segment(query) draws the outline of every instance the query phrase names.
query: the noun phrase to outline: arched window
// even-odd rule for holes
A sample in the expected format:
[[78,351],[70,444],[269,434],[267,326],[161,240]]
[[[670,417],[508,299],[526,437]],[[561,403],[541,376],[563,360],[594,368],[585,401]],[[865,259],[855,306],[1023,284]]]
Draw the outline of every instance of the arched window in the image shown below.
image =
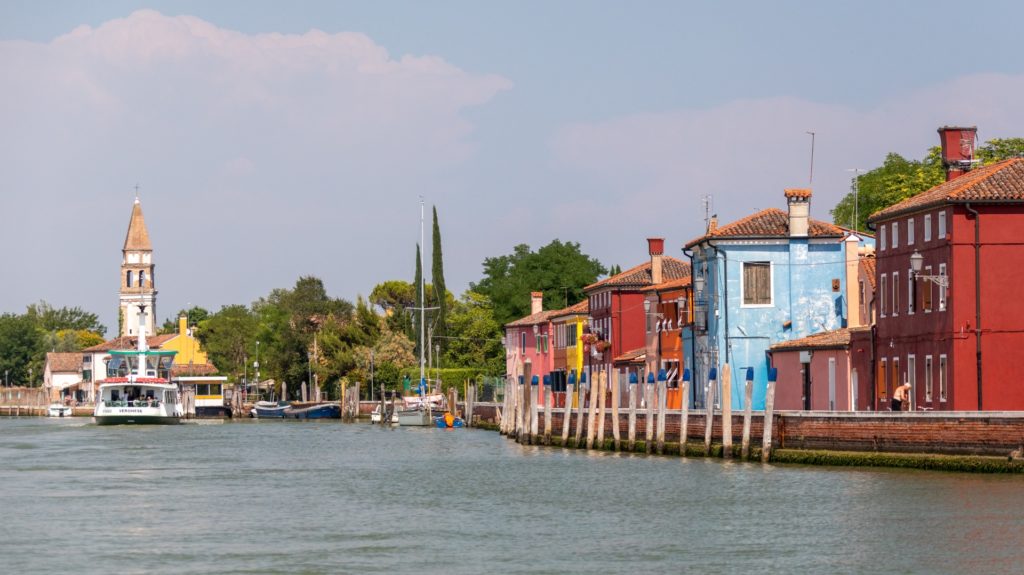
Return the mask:
[[133,273],[130,269],[126,273],[126,287],[132,287]]
[[139,272],[138,285],[140,287],[145,287],[145,271],[141,271]]

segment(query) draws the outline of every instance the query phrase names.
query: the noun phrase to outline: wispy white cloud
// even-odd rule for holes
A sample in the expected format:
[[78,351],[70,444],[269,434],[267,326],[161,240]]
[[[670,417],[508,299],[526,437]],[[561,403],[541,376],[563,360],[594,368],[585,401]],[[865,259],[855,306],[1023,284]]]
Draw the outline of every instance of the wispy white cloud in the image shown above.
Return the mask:
[[[12,311],[41,297],[105,311],[114,307],[110,295],[134,182],[142,183],[144,207],[155,243],[163,292],[173,301],[238,302],[290,283],[301,273],[322,274],[336,292],[353,295],[373,285],[374,277],[351,278],[350,269],[371,270],[380,279],[396,275],[382,264],[381,251],[412,251],[412,234],[377,238],[374,227],[402,201],[416,214],[415,198],[429,182],[470,161],[478,149],[473,124],[466,116],[467,109],[489,103],[513,84],[504,76],[468,72],[436,55],[395,55],[369,37],[357,32],[286,34],[245,34],[190,16],[173,17],[147,9],[94,27],[82,26],[48,42],[0,41],[0,154],[5,163],[0,202],[4,214],[32,214],[0,226],[0,238],[6,243],[31,235],[33,248],[5,259],[5,268],[24,270],[28,283],[4,292],[0,308]],[[64,277],[82,277],[72,294],[62,282],[46,281],[54,262],[42,255],[59,253]],[[197,278],[213,278],[200,291],[192,283]],[[238,283],[251,287],[239,294]]]

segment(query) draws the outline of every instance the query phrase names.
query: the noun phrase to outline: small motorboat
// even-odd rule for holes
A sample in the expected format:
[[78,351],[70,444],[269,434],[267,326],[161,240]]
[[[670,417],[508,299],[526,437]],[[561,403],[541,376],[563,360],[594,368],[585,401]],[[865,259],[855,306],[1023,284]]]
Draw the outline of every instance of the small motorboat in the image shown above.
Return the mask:
[[72,407],[58,403],[55,403],[48,406],[48,413],[49,417],[70,417],[73,411]]
[[434,423],[438,428],[460,428],[465,427],[465,422],[459,417],[449,412],[442,414],[444,415],[433,417]]
[[[373,412],[371,412],[371,424],[378,424],[382,423],[383,417],[381,410],[381,406],[379,403],[375,408]],[[393,411],[389,410],[391,411],[390,416],[390,424],[399,424],[399,418],[397,413]]]
[[284,401],[273,402],[271,401],[258,401],[251,410],[250,415],[257,418],[282,418],[286,417],[285,412],[290,406],[290,402]]
[[341,415],[341,411],[340,404],[332,403],[323,403],[304,407],[295,407],[289,406],[284,409],[283,417],[290,419],[340,419]]

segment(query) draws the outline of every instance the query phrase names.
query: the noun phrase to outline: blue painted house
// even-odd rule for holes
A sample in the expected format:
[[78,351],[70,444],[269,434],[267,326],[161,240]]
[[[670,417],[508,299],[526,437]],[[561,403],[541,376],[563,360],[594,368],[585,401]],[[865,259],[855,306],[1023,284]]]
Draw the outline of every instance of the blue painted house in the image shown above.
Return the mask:
[[744,408],[743,375],[748,367],[754,368],[753,409],[763,409],[767,384],[768,349],[772,344],[805,337],[815,333],[860,324],[858,281],[858,247],[873,246],[873,238],[809,217],[811,191],[807,189],[785,189],[788,212],[772,207],[719,228],[713,217],[705,235],[686,244],[683,251],[690,257],[693,273],[694,299],[694,348],[687,356],[694,378],[694,406],[703,407],[708,370],[730,364],[732,372],[732,408]]

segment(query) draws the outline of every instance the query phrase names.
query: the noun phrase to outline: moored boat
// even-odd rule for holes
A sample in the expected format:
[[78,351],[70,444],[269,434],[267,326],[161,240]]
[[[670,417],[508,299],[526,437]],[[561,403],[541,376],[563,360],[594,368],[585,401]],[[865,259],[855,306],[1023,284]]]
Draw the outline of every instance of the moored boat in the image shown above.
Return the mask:
[[[111,357],[107,372],[117,374],[101,381],[94,411],[94,419],[99,425],[127,424],[178,424],[183,414],[183,407],[177,386],[168,380],[176,351],[149,350],[146,342],[144,328],[138,338],[137,350],[110,350]],[[140,306],[140,315],[144,314],[144,306]],[[140,317],[139,325],[145,325]]]
[[48,417],[70,417],[72,414],[72,407],[58,403],[55,403],[48,406]]
[[264,419],[271,418],[284,418],[286,409],[290,408],[290,403],[286,401],[280,401],[276,402],[270,401],[257,401],[254,405],[250,413],[251,416]]
[[335,403],[323,403],[304,407],[298,407],[290,406],[285,409],[282,416],[289,419],[340,419],[341,413],[340,405]]

